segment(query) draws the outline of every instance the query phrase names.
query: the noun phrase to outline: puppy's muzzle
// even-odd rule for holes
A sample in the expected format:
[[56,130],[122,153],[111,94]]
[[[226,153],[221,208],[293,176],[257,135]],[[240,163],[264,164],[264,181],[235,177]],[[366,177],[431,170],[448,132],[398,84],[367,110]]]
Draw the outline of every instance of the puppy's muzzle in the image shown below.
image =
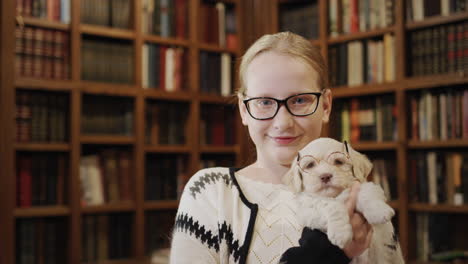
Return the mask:
[[325,173],[320,175],[320,179],[323,183],[327,183],[330,182],[331,178],[332,180],[333,175],[330,173]]

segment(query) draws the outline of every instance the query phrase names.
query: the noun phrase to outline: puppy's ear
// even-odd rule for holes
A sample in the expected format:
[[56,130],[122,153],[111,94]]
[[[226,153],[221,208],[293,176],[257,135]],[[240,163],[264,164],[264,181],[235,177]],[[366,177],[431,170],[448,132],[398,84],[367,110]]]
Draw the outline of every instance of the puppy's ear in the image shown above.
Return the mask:
[[351,160],[353,164],[353,172],[356,178],[361,182],[365,182],[372,169],[373,165],[369,159],[363,154],[360,153],[355,150],[348,144],[349,153]]
[[291,188],[294,193],[298,193],[303,191],[302,176],[298,165],[297,164],[297,156],[293,161],[290,169],[283,178],[283,183]]

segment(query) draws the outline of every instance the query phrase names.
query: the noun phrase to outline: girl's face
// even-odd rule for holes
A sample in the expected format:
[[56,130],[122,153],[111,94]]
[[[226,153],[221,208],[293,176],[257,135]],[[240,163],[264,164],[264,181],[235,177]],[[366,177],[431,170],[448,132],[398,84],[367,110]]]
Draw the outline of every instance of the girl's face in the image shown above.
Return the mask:
[[[257,155],[257,161],[261,166],[280,165],[289,167],[293,159],[297,155],[298,151],[304,147],[311,141],[319,137],[323,124],[328,122],[331,108],[331,90],[325,90],[319,101],[318,108],[314,114],[307,116],[299,117],[291,115],[283,104],[281,105],[277,114],[273,119],[265,120],[256,120],[250,116],[241,98],[239,100],[239,106],[242,123],[248,127],[249,133],[256,147]],[[268,51],[260,54],[252,60],[247,69],[245,79],[247,89],[246,98],[267,96],[279,99],[284,99],[294,94],[312,92],[320,92],[317,72],[310,66],[298,59],[272,51]]]

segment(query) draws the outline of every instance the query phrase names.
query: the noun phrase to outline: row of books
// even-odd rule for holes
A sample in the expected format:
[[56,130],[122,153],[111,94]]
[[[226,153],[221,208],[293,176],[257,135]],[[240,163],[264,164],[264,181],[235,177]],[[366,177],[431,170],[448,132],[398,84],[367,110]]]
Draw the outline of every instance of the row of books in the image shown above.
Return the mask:
[[408,21],[420,21],[425,19],[428,17],[441,15],[442,16],[448,16],[455,13],[467,11],[467,4],[466,0],[407,0],[406,3],[406,16]]
[[17,206],[23,208],[34,206],[57,205],[64,205],[67,200],[65,196],[69,174],[67,158],[64,154],[52,153],[45,155],[41,153],[28,154],[22,153],[17,156],[16,188],[17,187],[16,195]]
[[70,75],[70,48],[69,37],[66,32],[57,30],[39,28],[26,26],[25,28],[16,27],[15,32],[15,72],[17,76],[47,79],[68,79]]
[[226,145],[233,145],[236,141],[235,137],[236,123],[236,111],[235,107],[231,106],[209,105],[204,105],[201,110],[200,131],[200,145],[215,145],[219,146]]
[[84,215],[82,223],[82,263],[94,263],[105,260],[125,259],[130,257],[133,251],[133,220],[131,214],[110,214],[108,215]]
[[187,57],[185,49],[178,47],[171,47],[152,44],[144,44],[142,52],[142,82],[143,88],[158,88],[162,90],[170,92],[183,90],[186,84],[187,70]]
[[16,123],[15,127],[16,133],[16,142],[64,142],[67,140],[68,114],[68,99],[67,95],[49,93],[51,94],[46,94],[42,92],[24,91],[18,91],[16,95]]
[[121,42],[116,40],[97,38],[83,38],[81,48],[81,76],[82,80],[127,84],[133,83],[134,79],[134,53],[133,46],[129,43],[123,41]]
[[[395,0],[330,0],[329,5],[329,30],[330,36],[337,36],[341,34],[346,34],[350,33],[363,32],[375,29],[388,27],[393,25],[395,20]],[[341,9],[338,8],[340,4]]]
[[16,222],[16,264],[27,264],[42,263],[55,264],[66,263],[68,262],[67,255],[68,244],[66,223],[65,219],[59,218],[47,218],[35,219],[32,218],[28,219],[21,219]]
[[101,0],[97,1],[91,0],[80,0],[81,4],[81,23],[111,27],[127,29],[131,25],[130,21],[133,2],[132,0]]
[[182,145],[186,143],[187,139],[187,122],[189,114],[189,104],[170,102],[150,101],[147,103],[146,118],[146,125],[145,130],[146,138],[146,143],[150,145]]
[[416,250],[417,260],[425,262],[431,261],[431,263],[444,263],[461,264],[466,263],[468,257],[468,253],[466,250],[466,244],[463,244],[463,240],[462,236],[466,234],[466,219],[447,214],[436,214],[420,213],[415,216],[416,222]]
[[396,164],[395,159],[376,159],[371,161],[373,165],[372,174],[372,181],[377,184],[381,186],[384,191],[385,195],[388,200],[398,200],[397,182],[397,178],[395,172]]
[[384,141],[393,141],[397,140],[397,111],[393,96],[389,95],[386,95],[375,98],[354,98],[347,100],[341,100],[334,103],[335,111],[332,117],[333,119],[332,124],[337,128],[333,129],[334,137],[343,140],[350,142],[375,141],[379,142]]
[[86,206],[101,205],[107,203],[114,203],[122,201],[128,201],[133,200],[133,186],[132,177],[134,169],[134,164],[132,154],[128,151],[112,149],[106,149],[100,151],[96,154],[82,156],[80,160],[80,176],[82,196],[82,205]]
[[149,201],[156,200],[175,200],[179,199],[186,182],[187,178],[186,172],[188,159],[184,156],[180,155],[148,155],[146,164],[145,191],[145,199]]
[[214,94],[224,96],[230,96],[232,92],[233,80],[233,71],[235,67],[233,65],[233,61],[231,55],[227,53],[221,53],[221,54],[210,52],[200,52],[200,92],[205,93]]
[[199,17],[200,19],[200,24],[199,39],[203,42],[217,45],[232,50],[237,50],[239,46],[237,34],[235,7],[231,5],[227,5],[222,2],[217,2],[216,4],[206,3],[201,4]]
[[147,34],[152,34],[167,38],[168,37],[184,39],[187,35],[188,8],[189,4],[187,0],[142,0],[142,31]]
[[440,152],[431,151],[427,152],[416,152],[411,155],[409,161],[409,187],[410,185],[409,198],[410,201],[434,204],[441,204],[443,203],[457,205],[461,205],[468,202],[468,167],[467,165],[468,157],[465,153],[453,152]]
[[410,41],[411,47],[408,61],[409,67],[411,71],[410,75],[415,76],[438,74],[448,73],[460,71],[466,71],[468,68],[468,53],[466,52],[468,40],[468,21],[464,22],[433,27],[411,32],[410,37]]
[[308,39],[318,39],[319,37],[318,10],[319,12],[318,1],[313,1],[315,2],[304,4],[300,3],[296,4],[287,3],[280,6],[280,27],[281,31],[289,31],[300,35]]
[[330,76],[330,86],[357,86],[366,83],[377,83],[390,82],[395,80],[395,59],[396,55],[395,50],[395,40],[393,35],[389,34],[385,34],[382,40],[374,40],[372,39],[360,41],[354,41],[344,44],[337,45],[330,47],[329,54]]
[[[146,213],[145,220],[145,224],[147,232],[145,232],[146,250],[146,254],[150,256],[154,254],[159,249],[170,248],[170,239],[172,236],[172,231],[175,221],[175,211],[150,211]],[[156,263],[153,260],[152,263]]]
[[468,139],[468,90],[445,89],[440,91],[430,92],[425,92],[413,95],[410,100],[411,104],[411,140],[421,140],[419,141],[430,140]]
[[105,134],[130,136],[134,134],[134,105],[131,99],[126,98],[95,96],[89,95],[83,97],[81,123],[81,132],[84,134]]
[[66,24],[70,23],[70,0],[16,0],[16,13],[18,16],[33,17],[46,19],[54,21],[58,21]]

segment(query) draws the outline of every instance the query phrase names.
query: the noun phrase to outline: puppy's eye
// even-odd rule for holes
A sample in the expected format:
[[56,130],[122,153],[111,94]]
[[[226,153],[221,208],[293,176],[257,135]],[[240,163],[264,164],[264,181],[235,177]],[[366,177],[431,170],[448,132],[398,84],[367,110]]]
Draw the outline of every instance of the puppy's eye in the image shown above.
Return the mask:
[[303,169],[308,170],[314,168],[316,165],[315,161],[311,161],[309,162],[305,164],[304,163]]
[[336,159],[333,161],[333,165],[340,166],[344,165],[346,162],[342,159]]

